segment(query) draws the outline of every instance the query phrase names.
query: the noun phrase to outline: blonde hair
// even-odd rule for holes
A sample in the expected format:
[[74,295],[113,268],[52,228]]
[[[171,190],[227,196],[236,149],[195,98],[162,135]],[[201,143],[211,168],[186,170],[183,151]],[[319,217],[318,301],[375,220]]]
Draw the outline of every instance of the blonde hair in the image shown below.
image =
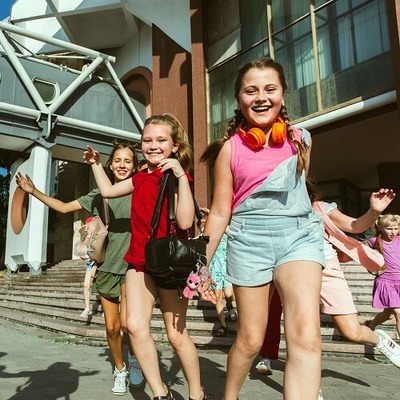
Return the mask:
[[144,126],[152,124],[156,125],[160,124],[167,125],[171,128],[171,137],[174,143],[179,146],[175,156],[181,165],[184,170],[188,170],[193,164],[193,153],[189,143],[188,136],[185,130],[182,125],[174,115],[169,113],[162,113],[164,114],[154,115],[146,119]]
[[[234,88],[234,94],[237,101],[239,100],[239,94],[245,74],[252,69],[272,69],[276,71],[284,93],[287,89],[287,85],[284,71],[281,64],[270,58],[261,58],[246,64],[240,69],[239,69]],[[242,113],[240,109],[234,111],[236,115],[228,122],[228,126],[224,137],[208,145],[201,157],[199,161],[207,163],[209,166],[213,166],[218,155],[225,142],[236,133],[241,122],[245,121],[244,115]],[[307,153],[306,147],[296,139],[292,127],[290,126],[286,107],[282,104],[279,115],[287,125],[287,130],[288,138],[291,140],[297,151],[298,156],[297,171],[300,174],[304,169],[306,165]]]
[[382,230],[386,227],[393,223],[398,224],[396,225],[400,226],[400,217],[399,215],[391,214],[384,214],[379,217],[375,222],[373,226],[376,238],[377,238],[373,248],[377,249],[381,254],[383,249],[382,244]]

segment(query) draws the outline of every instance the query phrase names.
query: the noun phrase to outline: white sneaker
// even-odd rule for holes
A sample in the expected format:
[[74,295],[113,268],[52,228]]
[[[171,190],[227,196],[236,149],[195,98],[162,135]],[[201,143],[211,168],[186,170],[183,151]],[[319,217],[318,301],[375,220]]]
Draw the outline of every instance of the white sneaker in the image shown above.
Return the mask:
[[256,368],[257,373],[261,375],[272,375],[270,360],[266,358],[263,358],[262,360],[257,363]]
[[114,385],[112,389],[112,393],[115,395],[125,395],[127,392],[127,372],[125,362],[123,368],[121,371],[119,370],[115,367],[113,375],[114,377]]
[[400,368],[400,346],[384,331],[380,329],[376,329],[374,332],[377,334],[380,340],[378,344],[374,348],[374,350],[378,350],[390,360],[396,367]]
[[92,316],[92,313],[90,309],[89,308],[85,308],[83,312],[81,313],[80,317],[83,318],[88,318],[91,314]]
[[318,393],[318,397],[317,400],[323,400],[323,397],[321,388],[320,388]]
[[144,381],[144,377],[142,371],[138,362],[135,356],[128,353],[129,377],[129,384],[135,387],[142,385]]

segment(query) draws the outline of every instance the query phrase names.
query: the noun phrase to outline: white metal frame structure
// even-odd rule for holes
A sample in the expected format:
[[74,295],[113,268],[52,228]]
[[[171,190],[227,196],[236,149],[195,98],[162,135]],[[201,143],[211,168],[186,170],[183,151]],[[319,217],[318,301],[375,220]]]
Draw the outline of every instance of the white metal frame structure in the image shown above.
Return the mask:
[[[83,47],[5,23],[0,22],[0,57],[7,57],[7,68],[12,67],[12,73],[17,76],[19,84],[29,98],[29,107],[0,100],[0,129],[4,123],[0,134],[3,149],[7,149],[5,138],[14,142],[20,140],[25,146],[24,151],[30,153],[28,160],[17,160],[11,168],[11,182],[10,186],[5,261],[9,273],[17,270],[20,265],[28,264],[32,276],[40,274],[42,265],[46,262],[48,211],[44,204],[25,194],[15,185],[15,175],[17,170],[30,176],[40,190],[48,192],[50,184],[50,167],[53,149],[58,145],[66,152],[69,147],[81,156],[82,150],[86,144],[96,143],[96,148],[104,153],[108,151],[113,138],[121,138],[140,143],[140,131],[143,127],[143,122],[133,103],[121,83],[112,66],[115,61],[114,57]],[[66,101],[73,102],[73,96],[83,83],[91,80],[98,67],[104,65],[110,77],[104,78],[95,78],[111,84],[118,93],[118,99],[126,107],[127,115],[134,121],[131,125],[136,127],[136,133],[110,126],[113,122],[117,123],[119,116],[111,116],[109,126],[104,125],[69,116],[62,115],[62,106]],[[66,68],[45,60],[58,57],[53,54],[49,56],[30,53],[30,57],[22,54],[20,45],[17,40],[18,36],[25,36],[49,44],[59,50],[60,58],[68,58],[65,53],[73,54],[69,57],[85,59],[86,66],[80,71],[70,69],[68,84],[50,104],[46,104],[32,81],[32,78],[24,66],[27,60],[37,63],[45,70],[49,68]],[[12,129],[15,117],[23,118],[29,121],[29,128],[24,131],[25,138],[20,137],[17,127]],[[9,82],[0,82],[4,88]],[[91,95],[97,96],[97,91]],[[0,67],[0,81],[2,71]]]
[[[114,57],[77,45],[70,43],[5,23],[0,22],[0,44],[16,71],[24,86],[36,105],[37,109],[29,108],[3,102],[0,102],[0,112],[17,114],[40,121],[46,120],[48,125],[44,127],[39,142],[46,147],[50,147],[54,144],[47,142],[54,125],[58,124],[82,130],[88,130],[96,132],[100,137],[104,135],[123,138],[138,142],[140,141],[140,134],[126,131],[67,117],[57,114],[57,110],[81,84],[93,74],[100,65],[104,65],[107,69],[113,82],[118,89],[135,121],[136,125],[141,129],[144,125],[141,118],[111,65],[116,61]],[[51,105],[46,105],[20,61],[21,55],[17,54],[18,43],[13,47],[10,42],[11,37],[6,33],[12,33],[38,40],[57,47],[62,51],[69,51],[77,54],[76,58],[83,58],[89,62],[87,67],[81,71],[73,71],[78,73],[77,77],[67,89],[63,91],[57,99]],[[31,58],[36,61],[45,60],[46,56],[32,54]]]

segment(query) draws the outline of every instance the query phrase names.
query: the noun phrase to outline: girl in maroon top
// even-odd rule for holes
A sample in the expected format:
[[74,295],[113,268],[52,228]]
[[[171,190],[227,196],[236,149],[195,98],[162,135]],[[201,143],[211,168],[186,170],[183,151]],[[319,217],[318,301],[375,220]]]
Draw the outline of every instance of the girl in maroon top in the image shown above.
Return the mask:
[[[97,183],[102,195],[107,198],[119,197],[132,193],[131,220],[132,232],[130,246],[125,258],[130,265],[127,273],[126,284],[127,312],[127,326],[131,343],[143,372],[152,390],[154,399],[173,399],[172,394],[161,380],[157,351],[150,330],[150,324],[154,302],[159,298],[164,321],[169,341],[180,358],[189,388],[189,399],[206,399],[200,381],[200,371],[197,351],[187,331],[186,325],[187,299],[179,299],[175,290],[162,288],[145,269],[144,247],[150,235],[150,224],[162,176],[167,170],[171,170],[177,179],[176,208],[176,225],[180,230],[180,236],[184,235],[185,231],[191,227],[194,219],[194,206],[191,188],[192,179],[186,171],[192,163],[193,157],[186,133],[179,121],[172,114],[161,114],[149,118],[145,121],[141,144],[142,153],[147,163],[147,169],[140,171],[131,179],[112,185],[104,171],[100,161],[99,153],[90,147],[84,154],[85,162],[90,163]],[[155,237],[166,236],[167,207],[165,203],[162,208],[159,226]]]

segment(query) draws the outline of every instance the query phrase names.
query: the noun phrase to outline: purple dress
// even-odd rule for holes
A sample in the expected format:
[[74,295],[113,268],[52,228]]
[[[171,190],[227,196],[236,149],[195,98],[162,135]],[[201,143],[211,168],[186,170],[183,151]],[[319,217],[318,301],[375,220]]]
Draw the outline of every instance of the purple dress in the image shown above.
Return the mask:
[[[398,235],[393,241],[389,243],[382,241],[383,254],[386,266],[386,272],[378,277],[375,278],[374,282],[372,307],[379,309],[390,308],[400,308],[400,238]],[[376,242],[376,238],[371,238],[368,242],[372,248]]]

